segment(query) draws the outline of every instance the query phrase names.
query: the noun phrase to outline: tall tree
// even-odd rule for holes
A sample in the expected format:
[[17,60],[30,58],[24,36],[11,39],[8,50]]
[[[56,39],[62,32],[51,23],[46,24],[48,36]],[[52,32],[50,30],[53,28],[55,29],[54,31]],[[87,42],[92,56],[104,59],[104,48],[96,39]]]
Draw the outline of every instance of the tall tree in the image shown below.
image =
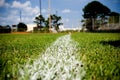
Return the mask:
[[59,25],[63,24],[59,22],[61,19],[61,17],[54,14],[52,16],[51,14],[52,24],[56,31],[57,30],[58,32],[59,28]]
[[45,27],[49,28],[49,19],[48,17],[46,21],[45,19]]
[[111,11],[110,10],[110,9],[101,3],[97,1],[93,1],[89,3],[83,8],[84,15],[83,13],[83,17],[89,22],[87,23],[86,24],[87,28],[90,30],[95,30],[93,29],[97,26],[95,24],[99,23],[97,21],[98,18],[102,20],[103,22],[105,18],[105,17],[109,15]]
[[42,15],[38,15],[40,16],[35,17],[35,21],[34,21],[37,25],[38,28],[42,28],[45,24],[44,25],[45,19]]

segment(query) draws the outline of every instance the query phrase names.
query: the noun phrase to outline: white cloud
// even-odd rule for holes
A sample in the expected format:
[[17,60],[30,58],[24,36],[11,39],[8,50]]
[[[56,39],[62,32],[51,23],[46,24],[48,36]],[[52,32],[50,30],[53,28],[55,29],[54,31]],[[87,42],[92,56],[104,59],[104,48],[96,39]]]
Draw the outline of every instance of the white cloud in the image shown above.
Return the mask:
[[[27,2],[22,3],[19,1],[13,1],[12,6],[11,4],[11,8],[14,8],[18,10],[15,11],[16,10],[12,10],[10,13],[12,16],[17,15],[17,19],[18,18],[16,22],[15,20],[15,22],[19,23],[20,19],[19,14],[20,16],[20,11],[19,10],[21,10],[22,22],[27,23],[25,24],[33,23],[33,18],[34,20],[35,16],[39,14],[39,7],[38,6],[32,7],[31,2],[29,1],[25,1]],[[14,21],[12,19],[11,19],[10,17],[11,21]]]
[[[10,5],[9,3],[10,7],[9,5],[10,10],[6,13],[10,15],[5,16],[7,17],[1,15],[0,13],[1,17],[0,15],[0,22],[1,20],[0,24],[2,25],[6,24],[4,25],[9,24],[7,25],[18,24],[20,21],[20,11],[21,9],[22,22],[26,23],[24,24],[29,24],[33,23],[33,22],[35,18],[35,17],[39,15],[39,7],[37,6],[33,7],[30,1],[26,1],[23,3],[17,0],[14,0]],[[6,4],[8,3],[5,3],[5,0],[0,0],[0,7]],[[42,14],[43,12],[46,16],[47,10],[48,9],[42,9]]]
[[29,1],[24,2],[26,3],[22,3],[18,1],[13,1],[12,6],[10,7],[15,8],[17,8],[23,10],[21,11],[25,13],[22,14],[27,14],[27,16],[29,15],[32,16],[30,15],[35,15],[39,13],[39,9],[36,5],[36,7],[32,7],[31,4],[31,2]]
[[31,9],[33,10],[33,12],[32,10],[33,14],[38,14],[39,13],[39,9],[36,5],[36,7]]
[[6,0],[0,0],[0,7],[4,6],[5,7],[9,7],[10,5],[9,4],[4,1]]
[[69,9],[65,9],[61,12],[64,13],[70,13],[72,11]]
[[31,5],[30,1],[26,1],[25,3],[22,3],[18,1],[13,1],[12,6],[10,7],[17,8],[25,8],[31,6]]

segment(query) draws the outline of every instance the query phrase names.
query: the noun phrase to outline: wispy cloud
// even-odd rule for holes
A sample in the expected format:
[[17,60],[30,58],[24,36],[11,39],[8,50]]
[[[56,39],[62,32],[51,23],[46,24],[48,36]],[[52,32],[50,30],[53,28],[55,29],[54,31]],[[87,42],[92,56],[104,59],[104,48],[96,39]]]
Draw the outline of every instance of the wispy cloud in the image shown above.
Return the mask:
[[72,11],[69,9],[65,9],[61,11],[63,12],[61,13],[70,13]]
[[68,18],[64,18],[63,20],[62,18],[62,22],[68,23],[70,20]]

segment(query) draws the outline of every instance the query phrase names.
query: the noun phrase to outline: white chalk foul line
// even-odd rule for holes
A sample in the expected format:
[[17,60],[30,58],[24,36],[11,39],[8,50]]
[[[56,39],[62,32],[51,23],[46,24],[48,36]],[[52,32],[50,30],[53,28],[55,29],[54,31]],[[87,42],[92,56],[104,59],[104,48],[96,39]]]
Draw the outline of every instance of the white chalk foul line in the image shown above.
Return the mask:
[[21,68],[19,72],[20,74],[19,80],[80,80],[85,76],[85,72],[83,67],[83,63],[81,61],[77,60],[75,55],[77,51],[77,43],[71,39],[70,33],[69,35],[66,35],[59,38],[49,47],[48,47],[44,53],[40,58],[35,60],[32,64],[28,63],[23,67],[25,68]]

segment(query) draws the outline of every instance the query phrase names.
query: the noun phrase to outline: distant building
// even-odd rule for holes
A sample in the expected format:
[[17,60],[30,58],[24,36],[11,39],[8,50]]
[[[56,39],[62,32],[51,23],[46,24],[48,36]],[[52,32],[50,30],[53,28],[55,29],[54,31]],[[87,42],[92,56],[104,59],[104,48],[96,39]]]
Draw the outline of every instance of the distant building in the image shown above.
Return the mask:
[[59,31],[79,31],[83,28],[79,27],[64,27],[64,25],[60,25],[59,27]]
[[118,23],[109,23],[111,24],[107,24],[103,26],[102,25],[99,29],[98,27],[98,30],[120,30],[120,24]]
[[27,24],[27,32],[37,30],[36,24]]
[[11,30],[12,28],[12,32],[17,32],[17,25],[12,25],[12,26]]
[[11,27],[9,25],[3,26],[0,25],[0,33],[10,33],[11,31]]

